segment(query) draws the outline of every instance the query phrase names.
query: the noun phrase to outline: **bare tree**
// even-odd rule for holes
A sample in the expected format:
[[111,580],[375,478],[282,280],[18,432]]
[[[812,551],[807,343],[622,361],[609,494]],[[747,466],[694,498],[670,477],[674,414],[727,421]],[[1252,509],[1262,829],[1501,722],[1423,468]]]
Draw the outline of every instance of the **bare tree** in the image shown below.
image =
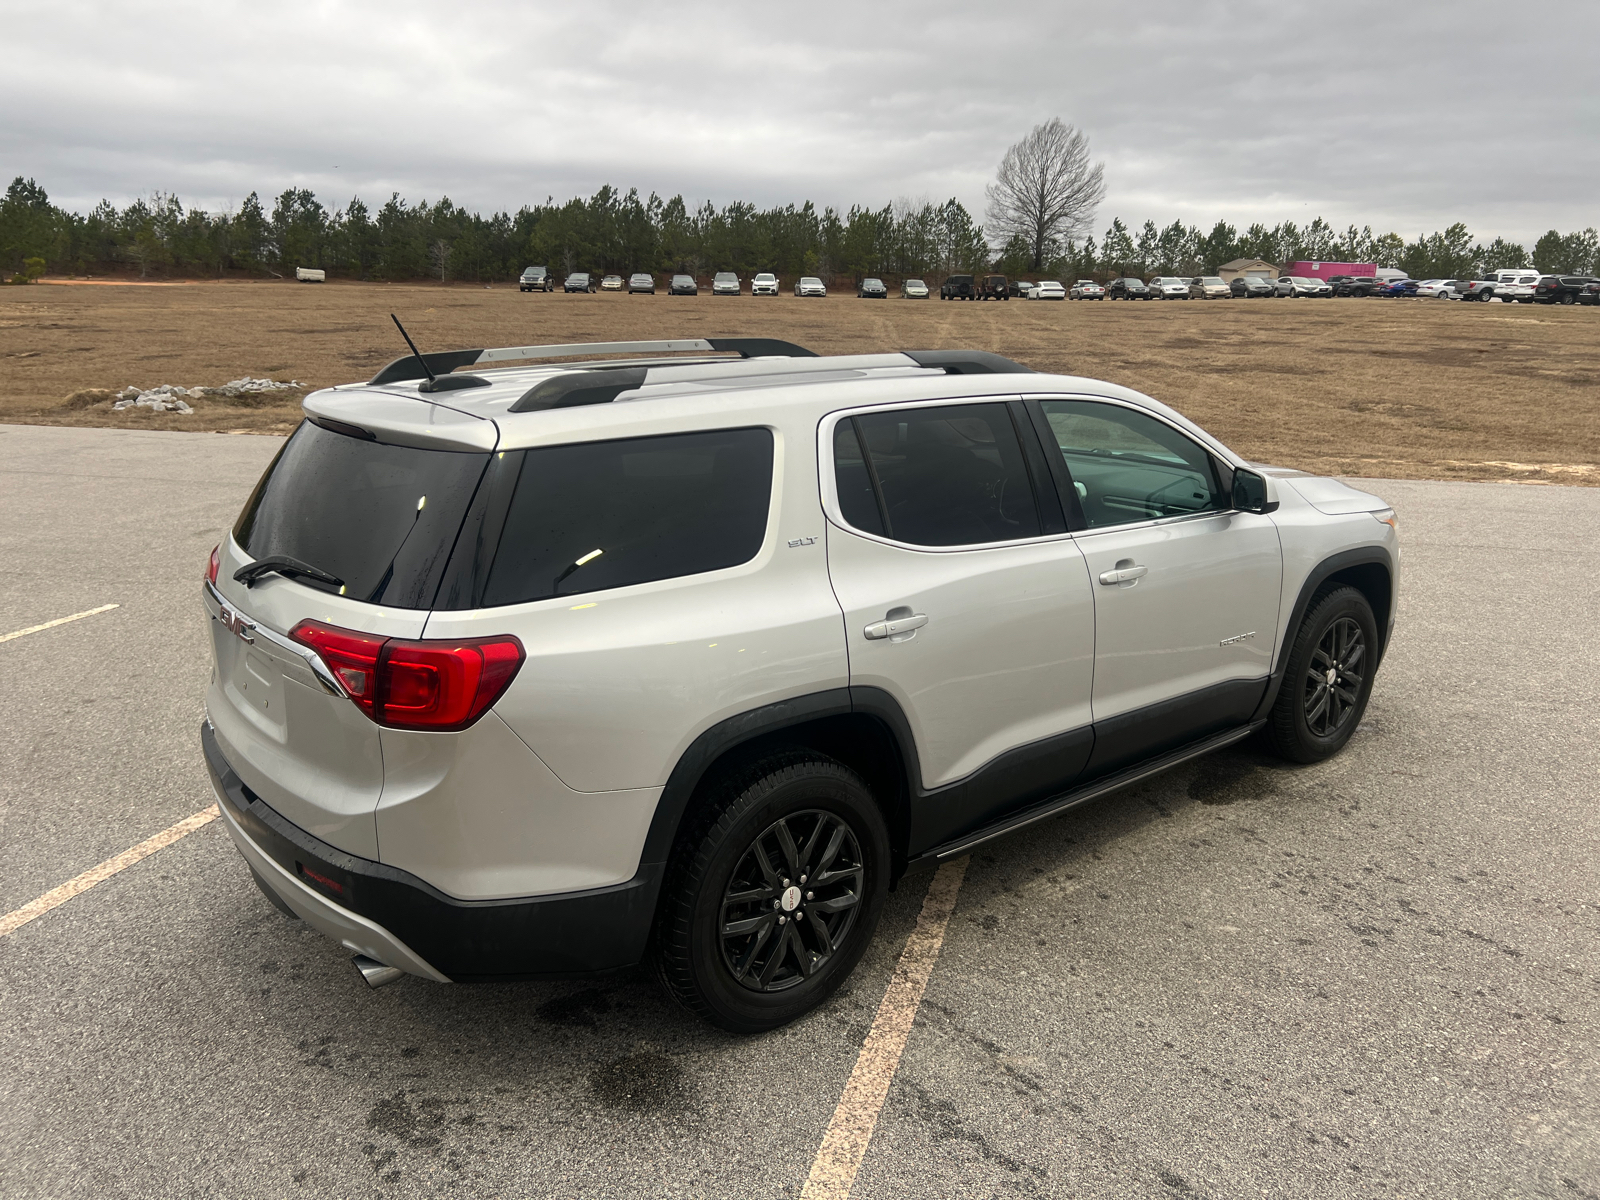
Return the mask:
[[447,277],[447,269],[452,253],[452,246],[450,242],[441,238],[434,241],[429,248],[429,257],[432,264],[438,271],[441,281],[445,281]]
[[1103,163],[1090,163],[1088,138],[1073,126],[1056,118],[1035,127],[1025,138],[1008,149],[998,169],[996,181],[988,187],[988,232],[1002,243],[1019,236],[1028,246],[1031,258],[1030,269],[1038,270],[1062,243],[1086,232],[1104,195]]

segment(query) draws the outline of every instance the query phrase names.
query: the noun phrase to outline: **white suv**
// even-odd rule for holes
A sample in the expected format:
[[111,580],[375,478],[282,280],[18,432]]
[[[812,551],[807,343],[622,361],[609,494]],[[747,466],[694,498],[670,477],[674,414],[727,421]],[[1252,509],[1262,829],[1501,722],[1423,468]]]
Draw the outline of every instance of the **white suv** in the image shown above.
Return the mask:
[[766,295],[775,296],[779,295],[779,282],[776,276],[770,273],[763,272],[755,275],[752,281],[752,289],[751,294],[755,296]]
[[[1113,383],[1036,373],[990,353],[948,350],[825,357],[763,339],[691,340],[453,351],[397,359],[367,383],[320,390],[210,561],[203,591],[216,661],[200,738],[227,828],[268,898],[349,948],[374,985],[407,973],[438,981],[583,975],[652,960],[670,991],[691,1009],[733,1031],[771,1029],[816,1005],[848,975],[872,936],[887,889],[913,864],[947,857],[1259,731],[1280,754],[1305,763],[1338,752],[1358,725],[1394,625],[1399,565],[1394,515],[1381,500],[1333,480],[1251,465],[1167,406]],[[498,364],[559,356],[586,359],[567,366]]]

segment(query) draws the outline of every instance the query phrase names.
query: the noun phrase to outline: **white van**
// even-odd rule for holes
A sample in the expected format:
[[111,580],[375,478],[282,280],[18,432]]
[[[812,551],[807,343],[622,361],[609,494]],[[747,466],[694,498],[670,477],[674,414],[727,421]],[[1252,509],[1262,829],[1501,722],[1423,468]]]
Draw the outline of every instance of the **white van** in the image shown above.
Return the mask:
[[326,274],[324,270],[318,269],[296,268],[296,280],[302,282],[325,282]]

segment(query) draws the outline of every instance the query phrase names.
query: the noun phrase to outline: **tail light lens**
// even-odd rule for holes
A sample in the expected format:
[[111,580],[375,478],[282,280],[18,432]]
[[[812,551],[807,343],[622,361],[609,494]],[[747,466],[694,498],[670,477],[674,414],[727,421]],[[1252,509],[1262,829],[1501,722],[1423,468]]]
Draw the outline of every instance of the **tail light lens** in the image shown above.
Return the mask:
[[360,708],[378,724],[394,728],[454,732],[469,727],[498,700],[515,677],[525,658],[524,647],[515,636],[454,640],[414,640],[377,638],[313,621],[300,622],[290,637],[317,650]]
[[387,640],[308,620],[300,623],[290,633],[291,638],[316,650],[344,687],[352,700],[369,716],[376,720],[375,705],[379,656]]
[[220,543],[211,551],[206,572],[206,580],[214,586],[218,577],[220,565]]

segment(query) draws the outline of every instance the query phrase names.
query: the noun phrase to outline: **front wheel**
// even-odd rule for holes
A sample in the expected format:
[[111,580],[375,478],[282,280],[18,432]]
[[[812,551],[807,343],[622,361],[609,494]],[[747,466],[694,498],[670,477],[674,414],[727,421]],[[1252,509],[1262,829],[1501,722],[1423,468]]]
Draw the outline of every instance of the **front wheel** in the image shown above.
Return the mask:
[[1266,727],[1267,738],[1278,755],[1293,762],[1308,763],[1324,760],[1341,750],[1358,727],[1371,693],[1377,659],[1377,625],[1370,605],[1362,593],[1351,586],[1331,585],[1316,593],[1291,647],[1286,672]]
[[806,749],[780,752],[729,775],[716,784],[707,806],[677,847],[669,869],[655,931],[655,965],[665,987],[685,1008],[734,1033],[758,1033],[786,1024],[823,1002],[847,978],[871,941],[888,888],[889,837],[882,813],[862,779],[841,763]]

